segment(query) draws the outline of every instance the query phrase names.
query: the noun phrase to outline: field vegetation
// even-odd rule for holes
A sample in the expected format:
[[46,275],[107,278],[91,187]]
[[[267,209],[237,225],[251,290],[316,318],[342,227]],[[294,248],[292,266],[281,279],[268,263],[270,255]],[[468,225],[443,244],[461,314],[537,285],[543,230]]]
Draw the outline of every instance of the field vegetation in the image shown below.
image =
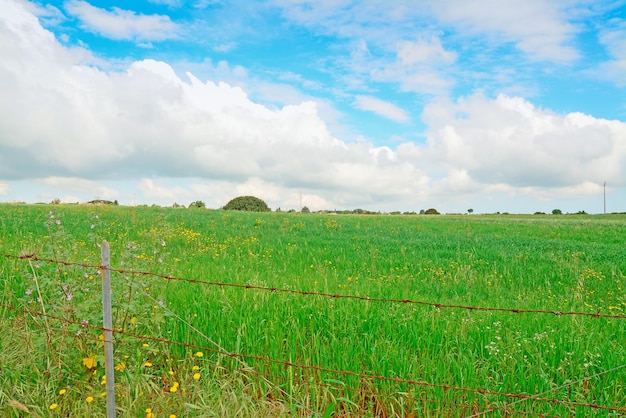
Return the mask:
[[[313,416],[326,417],[373,416],[431,417],[452,416],[621,416],[626,413],[626,294],[625,215],[461,215],[449,216],[335,215],[84,205],[0,205],[0,410],[3,416],[105,416],[99,245],[105,238],[111,245],[115,340],[116,400],[119,417]],[[504,311],[458,308],[447,305],[500,308]],[[532,313],[525,310],[545,310],[554,313]]]

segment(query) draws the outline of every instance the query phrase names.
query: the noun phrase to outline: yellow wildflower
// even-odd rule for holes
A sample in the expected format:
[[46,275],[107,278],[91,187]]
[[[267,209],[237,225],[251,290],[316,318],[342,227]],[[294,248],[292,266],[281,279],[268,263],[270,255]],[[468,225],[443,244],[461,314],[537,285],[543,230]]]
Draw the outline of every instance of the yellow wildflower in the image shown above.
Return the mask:
[[97,363],[95,355],[92,355],[88,357],[82,359],[82,361],[85,367],[86,367],[89,369],[95,368],[97,364]]
[[51,410],[53,410],[57,408],[58,406],[58,404],[56,403],[54,403],[50,405],[49,408]]
[[93,402],[94,398],[92,396],[88,396],[85,400],[88,404],[89,403]]
[[198,357],[203,357],[204,354],[201,352],[199,351],[195,353],[195,356]]
[[195,380],[199,380],[201,376],[200,373],[196,373],[193,375],[193,379]]
[[64,395],[66,393],[66,389],[62,389],[59,391],[59,395]]

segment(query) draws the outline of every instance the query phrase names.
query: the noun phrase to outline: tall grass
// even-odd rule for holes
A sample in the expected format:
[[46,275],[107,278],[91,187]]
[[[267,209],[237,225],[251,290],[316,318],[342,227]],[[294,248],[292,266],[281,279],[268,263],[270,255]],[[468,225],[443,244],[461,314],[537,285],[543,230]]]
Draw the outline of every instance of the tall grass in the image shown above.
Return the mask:
[[[0,205],[0,253],[20,254],[100,265],[97,244],[106,238],[112,246],[112,266],[129,272],[114,275],[115,328],[183,344],[138,339],[124,334],[117,336],[116,353],[118,406],[124,415],[233,416],[327,415],[332,416],[463,416],[493,409],[496,416],[527,412],[560,416],[597,413],[589,407],[520,399],[493,394],[542,394],[545,398],[624,409],[624,370],[601,374],[626,363],[623,334],[626,320],[580,316],[478,311],[411,304],[335,298],[212,285],[133,274],[134,270],[204,281],[357,296],[527,310],[571,311],[626,315],[624,236],[626,232],[625,216],[383,216],[229,212],[195,209]],[[0,345],[0,360],[4,366],[0,388],[0,406],[19,417],[14,401],[39,414],[102,414],[104,403],[99,397],[102,361],[97,329],[89,329],[99,321],[98,272],[80,267],[1,258],[0,276],[5,284],[0,294],[1,304],[59,315],[74,323],[50,320],[51,338],[42,319],[0,308],[3,330],[12,333],[18,342]],[[362,377],[366,374],[422,382],[433,386]],[[18,346],[20,352],[40,354],[11,361]],[[65,388],[65,403],[60,403],[58,392]]]

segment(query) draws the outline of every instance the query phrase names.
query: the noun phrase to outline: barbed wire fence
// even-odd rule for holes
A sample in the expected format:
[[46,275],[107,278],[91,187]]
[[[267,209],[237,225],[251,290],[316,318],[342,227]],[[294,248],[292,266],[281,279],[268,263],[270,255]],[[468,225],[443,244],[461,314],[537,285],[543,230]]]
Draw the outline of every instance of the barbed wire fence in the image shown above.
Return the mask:
[[[479,388],[465,387],[390,376],[337,369],[257,355],[230,352],[217,344],[190,323],[162,305],[168,313],[200,335],[212,345],[196,344],[147,335],[133,333],[123,329],[88,324],[45,312],[0,303],[0,307],[5,310],[41,318],[46,321],[51,320],[103,332],[107,335],[124,336],[138,341],[159,343],[202,351],[233,359],[271,385],[271,381],[266,374],[258,372],[248,365],[247,361],[276,365],[300,370],[337,376],[350,376],[366,381],[376,381],[465,393],[494,396],[511,400],[503,405],[486,406],[483,410],[468,412],[466,417],[478,417],[493,412],[501,412],[506,415],[515,414],[519,416],[533,415],[532,412],[516,410],[513,407],[527,401],[540,402],[569,407],[626,415],[626,407],[607,406],[593,403],[551,398],[546,396],[562,389],[626,368],[626,364],[618,365],[579,379],[571,380],[564,384],[543,392],[534,394],[501,392]],[[234,288],[253,291],[311,296],[334,299],[350,299],[370,303],[406,304],[428,306],[440,309],[454,309],[472,311],[503,312],[518,314],[534,314],[558,316],[573,316],[615,319],[626,319],[626,315],[618,315],[572,311],[562,311],[448,304],[409,299],[395,299],[320,292],[245,284],[229,283],[181,277],[131,269],[116,268],[103,264],[96,265],[87,263],[38,257],[34,254],[0,254],[3,258],[76,267],[100,273],[113,272],[121,275],[153,277],[171,281],[178,281],[222,288]],[[467,412],[469,405],[430,399],[412,398],[416,401],[432,404],[441,404]],[[344,387],[343,389],[368,392],[377,397],[392,397],[398,394],[380,393],[369,389]],[[333,384],[316,381],[311,384],[331,387]],[[286,399],[291,396],[280,388],[276,388]],[[156,302],[149,294],[145,292],[146,296]],[[544,412],[539,415],[549,417]],[[408,400],[411,396],[403,394]]]

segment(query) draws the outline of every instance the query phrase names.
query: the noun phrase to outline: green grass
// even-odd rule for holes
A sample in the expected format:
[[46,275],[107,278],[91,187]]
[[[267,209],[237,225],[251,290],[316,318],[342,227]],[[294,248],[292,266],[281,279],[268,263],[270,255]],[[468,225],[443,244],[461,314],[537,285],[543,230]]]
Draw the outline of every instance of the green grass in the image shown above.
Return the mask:
[[[120,416],[146,416],[147,407],[157,416],[467,416],[494,408],[489,417],[522,414],[618,416],[617,412],[444,388],[448,386],[512,394],[536,394],[569,402],[626,409],[624,369],[598,375],[626,363],[624,339],[626,320],[585,316],[467,310],[405,303],[379,302],[220,286],[129,273],[141,271],[201,281],[442,304],[626,315],[625,216],[512,216],[388,216],[226,212],[213,210],[54,205],[0,205],[0,253],[100,265],[99,243],[105,238],[112,246],[112,266],[128,272],[113,275],[115,328],[130,333],[116,335],[116,399]],[[99,276],[96,269],[0,256],[1,304],[19,309],[0,308],[0,365],[0,408],[10,416],[22,416],[17,402],[36,416],[104,416],[102,342],[98,339],[100,322]],[[329,372],[325,369],[425,382],[431,386]],[[42,311],[59,319],[34,316],[18,310]],[[98,366],[88,369],[82,360],[95,357]],[[131,335],[142,335],[166,341],[139,339]],[[315,366],[323,369],[301,368],[294,365]]]

